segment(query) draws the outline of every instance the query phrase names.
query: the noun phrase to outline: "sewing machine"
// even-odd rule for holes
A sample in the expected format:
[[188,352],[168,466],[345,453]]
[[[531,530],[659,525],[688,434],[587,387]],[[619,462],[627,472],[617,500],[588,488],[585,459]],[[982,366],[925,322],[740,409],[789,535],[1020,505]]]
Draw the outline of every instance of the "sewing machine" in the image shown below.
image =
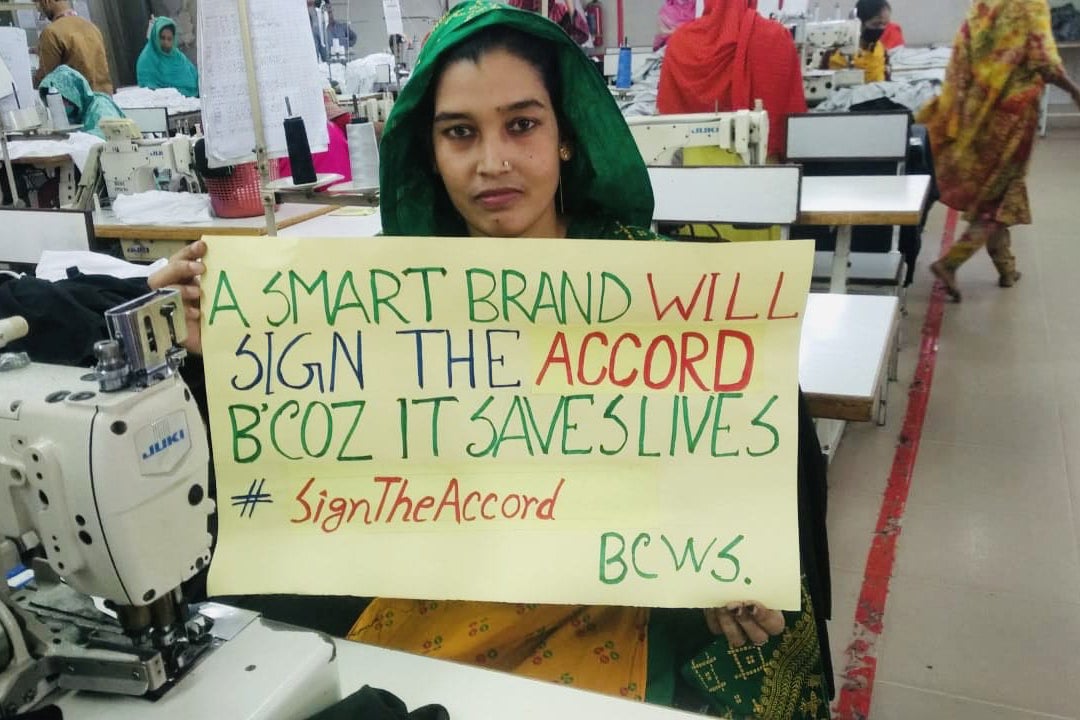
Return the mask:
[[745,110],[735,112],[634,117],[626,118],[632,134],[646,164],[652,166],[671,165],[676,151],[691,147],[717,147],[737,153],[746,165],[761,165],[766,163],[769,132],[769,118],[759,103],[755,111]]
[[102,120],[99,126],[106,140],[99,160],[109,198],[113,201],[119,194],[132,194],[153,190],[181,190],[200,191],[200,185],[193,168],[193,149],[194,139],[185,135],[179,135],[170,139],[144,139],[137,125],[129,119],[110,118]]
[[796,44],[803,50],[804,69],[819,69],[834,52],[838,51],[850,57],[857,53],[860,47],[861,25],[858,20],[832,20],[815,22],[800,21],[801,29],[796,31]]
[[850,60],[859,52],[861,37],[861,23],[857,20],[809,21],[801,17],[785,23],[791,30],[803,62],[804,89],[808,104],[814,105],[825,99],[833,89],[863,84],[865,74],[860,70],[832,70],[828,68],[829,59],[838,51]]
[[[176,370],[184,356],[185,318],[178,291],[163,289],[106,313],[111,339],[96,344],[97,370],[29,363],[25,355],[0,355],[0,570],[8,580],[0,586],[0,718],[54,703],[70,718],[107,717],[111,719],[220,717],[268,720],[303,719],[340,699],[334,647],[324,635],[272,626],[253,614],[209,604],[197,609],[186,601],[182,587],[210,563],[212,539],[207,523],[217,508],[208,493],[208,446],[199,411]],[[0,348],[26,331],[26,323],[0,321]]]

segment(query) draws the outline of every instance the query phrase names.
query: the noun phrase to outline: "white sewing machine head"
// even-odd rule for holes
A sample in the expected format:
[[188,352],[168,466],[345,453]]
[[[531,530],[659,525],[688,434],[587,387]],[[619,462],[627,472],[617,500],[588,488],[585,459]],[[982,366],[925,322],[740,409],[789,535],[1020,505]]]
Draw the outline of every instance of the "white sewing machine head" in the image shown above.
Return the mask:
[[861,25],[858,20],[832,20],[834,21],[806,22],[801,33],[801,43],[806,49],[804,56],[804,68],[809,69],[820,68],[822,61],[838,51],[847,55],[854,55],[860,48]]
[[861,23],[857,19],[835,20],[812,22],[806,22],[804,42],[812,47],[840,49],[847,48],[857,48],[859,44],[861,31]]
[[[181,588],[211,560],[209,461],[206,436],[195,401],[177,373],[187,326],[178,292],[157,291],[105,313],[111,338],[96,345],[97,370],[28,363],[26,356],[0,355],[0,576],[8,580],[0,585],[0,718],[53,703],[69,718],[107,717],[111,720],[182,720],[224,717],[240,720],[291,720],[318,712],[341,697],[334,644],[322,634],[276,625],[251,612],[208,603],[193,609]],[[0,348],[26,332],[26,323],[0,321]]]
[[179,135],[170,139],[144,139],[137,125],[129,119],[109,118],[101,121],[99,126],[106,140],[100,159],[101,166],[109,198],[114,199],[121,194],[131,194],[153,190],[179,190],[185,182],[190,190],[198,190],[198,182],[193,167],[193,139],[185,135]]
[[658,166],[671,165],[676,151],[690,147],[717,147],[737,153],[746,165],[760,165],[766,162],[769,132],[769,121],[767,112],[760,108],[753,110],[744,110],[735,112],[633,117],[625,118],[646,165]]
[[808,104],[812,106],[821,102],[835,89],[864,83],[862,70],[832,70],[828,68],[829,60],[837,51],[850,59],[860,51],[861,25],[858,20],[809,21],[804,18],[797,18],[788,22],[803,62],[803,72],[804,90]]
[[[198,409],[177,372],[185,330],[184,312],[177,291],[159,291],[107,313],[112,339],[97,344],[98,370],[29,363],[24,356],[5,355],[0,361],[0,571],[10,579],[0,589],[0,647],[11,651],[0,653],[0,716],[29,707],[55,687],[135,695],[158,694],[179,677],[210,644],[210,620],[189,611],[178,589],[210,562],[211,537],[207,522],[215,507],[208,494],[208,446]],[[119,621],[96,611],[90,596],[103,597]]]

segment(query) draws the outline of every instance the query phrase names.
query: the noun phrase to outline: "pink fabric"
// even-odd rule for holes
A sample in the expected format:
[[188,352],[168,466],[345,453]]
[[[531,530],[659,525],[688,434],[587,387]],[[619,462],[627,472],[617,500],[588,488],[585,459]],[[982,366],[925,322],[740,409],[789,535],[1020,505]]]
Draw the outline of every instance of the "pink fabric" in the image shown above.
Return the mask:
[[658,32],[654,39],[654,51],[665,45],[670,35],[680,26],[695,19],[695,0],[666,0],[658,13]]
[[[316,174],[335,173],[343,176],[345,181],[352,181],[351,163],[346,135],[338,125],[333,122],[328,122],[329,146],[326,152],[313,154],[313,163]],[[286,157],[278,160],[278,167],[279,177],[292,177],[290,160]]]

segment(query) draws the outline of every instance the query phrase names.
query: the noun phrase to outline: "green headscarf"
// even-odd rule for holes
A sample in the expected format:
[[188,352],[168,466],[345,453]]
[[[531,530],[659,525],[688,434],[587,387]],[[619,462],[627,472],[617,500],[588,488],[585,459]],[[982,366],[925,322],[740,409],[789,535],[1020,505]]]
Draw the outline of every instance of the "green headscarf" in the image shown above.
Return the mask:
[[562,192],[565,212],[571,219],[569,235],[582,238],[611,238],[611,228],[622,226],[647,228],[652,220],[653,196],[647,170],[629,130],[606,83],[581,50],[559,26],[538,15],[486,0],[471,0],[455,6],[436,25],[423,48],[413,74],[399,96],[385,128],[381,145],[381,217],[385,235],[414,236],[467,235],[466,225],[452,205],[441,179],[435,174],[431,150],[433,80],[446,52],[482,29],[494,26],[513,28],[549,42],[556,48],[560,77],[561,105],[557,114],[568,125],[575,142],[573,159],[563,165]]
[[[136,69],[138,86],[153,89],[174,88],[187,97],[197,97],[199,93],[199,82],[198,73],[194,65],[178,48],[179,36],[175,22],[167,17],[157,17],[154,22],[147,42],[138,59]],[[171,28],[174,35],[174,47],[168,52],[162,51],[159,34],[166,28]]]
[[82,131],[105,137],[97,127],[101,119],[110,117],[125,118],[124,113],[109,95],[94,92],[86,78],[81,73],[66,65],[61,65],[46,76],[39,85],[42,89],[55,88],[66,101],[71,104],[67,108],[68,120],[73,124],[82,125]]

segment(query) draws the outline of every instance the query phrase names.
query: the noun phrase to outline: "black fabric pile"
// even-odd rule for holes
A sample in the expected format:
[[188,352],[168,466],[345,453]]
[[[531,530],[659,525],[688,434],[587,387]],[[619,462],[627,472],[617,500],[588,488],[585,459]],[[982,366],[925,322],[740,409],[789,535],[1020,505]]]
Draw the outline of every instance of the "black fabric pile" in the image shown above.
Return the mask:
[[22,714],[13,715],[10,720],[63,720],[64,715],[61,709],[56,706],[51,705]]
[[368,686],[365,686],[347,698],[308,719],[311,720],[450,720],[450,715],[442,705],[428,705],[409,712],[404,702],[390,692]]
[[150,292],[144,279],[127,280],[104,276],[88,276],[71,272],[69,279],[53,282],[26,276],[17,279],[9,276],[0,277],[0,317],[21,316],[27,321],[31,332],[25,337],[5,347],[5,352],[26,352],[34,362],[84,367],[92,367],[96,362],[92,348],[96,342],[108,337],[104,314],[108,310]]
[[1080,12],[1074,4],[1069,4],[1051,9],[1052,32],[1054,37],[1057,41],[1068,42],[1080,41]]

